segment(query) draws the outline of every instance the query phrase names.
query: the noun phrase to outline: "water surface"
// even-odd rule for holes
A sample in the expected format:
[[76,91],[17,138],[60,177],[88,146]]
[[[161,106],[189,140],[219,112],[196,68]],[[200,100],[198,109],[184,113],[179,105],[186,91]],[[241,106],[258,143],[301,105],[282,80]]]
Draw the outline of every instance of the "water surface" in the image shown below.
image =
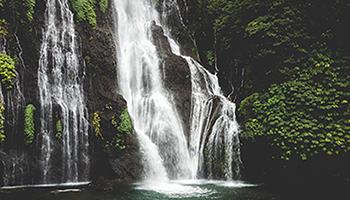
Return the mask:
[[98,191],[87,188],[83,189],[71,188],[67,189],[53,188],[34,188],[3,190],[0,193],[0,199],[3,200],[130,200],[171,200],[175,199],[188,200],[204,200],[215,199],[230,200],[234,199],[239,200],[255,200],[274,199],[279,200],[278,195],[270,193],[260,186],[242,183],[243,182],[206,181],[201,180],[195,181],[181,181],[166,183],[154,183],[150,182],[144,183],[139,183],[131,185],[120,185],[111,191]]

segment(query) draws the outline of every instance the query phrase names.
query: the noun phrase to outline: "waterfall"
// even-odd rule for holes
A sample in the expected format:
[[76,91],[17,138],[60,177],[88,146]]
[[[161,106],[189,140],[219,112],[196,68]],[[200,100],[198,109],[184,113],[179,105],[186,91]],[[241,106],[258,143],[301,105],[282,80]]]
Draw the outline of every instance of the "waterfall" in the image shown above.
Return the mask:
[[[122,95],[126,98],[144,158],[145,180],[161,180],[198,177],[205,173],[210,178],[220,178],[224,177],[228,180],[238,176],[240,164],[238,129],[235,114],[235,104],[223,96],[216,76],[211,74],[192,58],[181,55],[179,45],[171,36],[171,32],[166,23],[166,18],[170,9],[180,15],[179,9],[175,1],[163,1],[162,16],[155,9],[151,0],[139,0],[135,1],[123,0],[114,0],[117,27],[115,36],[118,48],[118,61],[119,85]],[[153,43],[151,26],[153,22],[163,27],[171,45],[174,54],[181,56],[186,60],[191,71],[192,91],[191,134],[188,146],[178,114],[172,101],[172,96],[164,88],[159,65],[159,59],[156,48]],[[182,18],[179,17],[183,26]]]
[[[22,133],[20,120],[22,120],[23,110],[25,100],[22,91],[23,86],[22,85],[23,82],[22,75],[23,74],[16,72],[24,68],[24,64],[22,54],[23,52],[16,34],[15,33],[16,45],[17,43],[18,52],[17,56],[19,57],[21,65],[17,65],[17,70],[15,71],[16,77],[13,81],[13,87],[9,89],[2,90],[2,85],[0,82],[0,102],[1,106],[5,109],[4,115],[6,124],[2,124],[6,127],[6,145],[10,146],[15,149],[8,150],[7,155],[2,155],[5,159],[0,161],[3,167],[3,175],[2,179],[4,185],[12,185],[19,184],[23,183],[25,178],[25,174],[29,172],[29,167],[30,166],[26,165],[28,158],[25,153],[18,150],[19,147],[18,142],[19,134]],[[0,38],[0,53],[6,54],[6,38]]]
[[[236,105],[225,97],[222,93],[217,76],[209,72],[198,62],[192,58],[181,54],[179,45],[171,35],[171,31],[167,24],[162,24],[168,39],[173,53],[184,58],[187,62],[191,72],[192,94],[191,126],[190,143],[189,147],[192,163],[192,173],[198,177],[219,178],[225,177],[228,181],[234,178],[240,178],[240,171],[241,163],[240,154],[239,127],[235,116]],[[166,18],[170,15],[177,15],[181,25],[185,26],[176,0],[164,1],[162,7],[162,22],[166,23]]]
[[[219,178],[220,175],[215,174],[215,171],[220,170],[218,165],[224,165],[222,173],[226,179],[239,178],[240,174],[240,168],[241,162],[240,158],[239,137],[239,127],[236,119],[235,112],[236,108],[234,103],[233,103],[223,96],[216,76],[210,73],[196,61],[189,57],[185,57],[190,67],[192,79],[192,108],[191,135],[190,146],[194,159],[194,169],[196,169],[196,174],[203,174],[203,168],[206,167],[207,176],[210,178]],[[208,155],[205,155],[204,151],[208,151]]]
[[165,181],[169,179],[177,179],[192,178],[191,169],[191,163],[186,139],[180,117],[175,107],[172,95],[164,88],[157,49],[153,43],[151,25],[155,22],[160,25],[157,11],[149,0],[114,0],[116,15],[116,32],[115,36],[118,48],[118,80],[121,93],[127,101],[129,112],[133,120],[135,129],[140,145],[141,153],[143,154],[144,174],[145,181]]
[[[41,148],[41,157],[40,162],[42,173],[42,183],[46,183],[79,182],[88,180],[89,168],[88,145],[88,121],[86,120],[87,112],[84,98],[83,81],[85,73],[84,68],[84,64],[79,61],[78,49],[77,38],[74,25],[73,14],[69,9],[68,0],[47,0],[45,18],[45,27],[41,47],[38,74],[38,83],[41,109],[40,107],[41,120],[40,139],[38,143]],[[61,136],[57,135],[56,124],[59,120],[62,125]],[[56,158],[62,155],[58,162]]]

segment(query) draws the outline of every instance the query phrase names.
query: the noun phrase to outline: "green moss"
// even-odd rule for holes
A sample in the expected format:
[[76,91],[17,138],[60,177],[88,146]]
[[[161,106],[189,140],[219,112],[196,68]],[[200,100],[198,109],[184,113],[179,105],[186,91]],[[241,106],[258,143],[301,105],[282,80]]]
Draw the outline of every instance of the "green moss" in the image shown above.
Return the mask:
[[88,22],[92,27],[96,27],[97,24],[96,19],[96,15],[95,8],[96,0],[71,0],[71,2],[73,9],[76,18],[79,22],[84,21]]
[[95,134],[96,137],[104,138],[102,137],[101,122],[101,113],[99,112],[94,112],[92,118],[92,124]]
[[0,143],[4,142],[6,138],[5,131],[5,106],[3,102],[0,102]]
[[107,9],[108,9],[109,1],[110,0],[99,0],[99,5],[101,12],[106,13]]
[[261,16],[248,23],[246,29],[245,29],[249,36],[252,36],[260,32],[265,32],[269,30],[271,28],[272,24],[270,20],[267,16]]
[[25,109],[24,116],[24,132],[27,145],[28,144],[32,144],[35,136],[35,116],[34,118],[36,108],[35,107],[33,104],[28,104]]
[[122,113],[121,112],[119,127],[118,125],[117,130],[123,133],[131,134],[133,130],[131,118],[130,117],[127,109],[126,107]]
[[5,85],[8,89],[10,89],[12,88],[14,83],[14,79],[16,78],[16,72],[15,61],[9,56],[5,54],[1,53],[0,54],[0,73],[1,83]]
[[7,23],[5,19],[0,19],[0,38],[2,38],[6,36],[7,36],[8,32],[7,29],[6,25],[7,27]]
[[119,117],[119,124],[118,121],[118,116],[113,116],[111,120],[111,122],[112,126],[116,128],[116,132],[115,134],[110,141],[107,141],[105,146],[108,151],[120,151],[126,149],[127,145],[126,144],[126,140],[128,136],[128,135],[132,134],[133,129],[132,124],[132,122],[128,112],[127,108],[125,108]]
[[72,5],[75,16],[78,22],[82,22],[83,21],[87,22],[94,28],[96,27],[97,23],[96,14],[98,10],[96,9],[100,8],[99,9],[102,13],[106,13],[107,10],[109,5],[109,0],[70,0],[70,1]]
[[56,121],[56,132],[55,137],[60,140],[61,138],[62,140],[63,129],[62,122],[60,119]]
[[36,4],[36,0],[27,0],[25,1],[26,9],[26,14],[28,21],[32,22],[33,21],[33,17],[35,9]]
[[126,147],[124,139],[120,137],[116,136],[114,137],[113,137],[111,141],[107,141],[105,147],[108,151],[112,152],[113,151],[121,151],[126,149]]
[[209,65],[214,65],[215,63],[215,56],[214,52],[210,50],[209,52],[208,50],[206,55]]

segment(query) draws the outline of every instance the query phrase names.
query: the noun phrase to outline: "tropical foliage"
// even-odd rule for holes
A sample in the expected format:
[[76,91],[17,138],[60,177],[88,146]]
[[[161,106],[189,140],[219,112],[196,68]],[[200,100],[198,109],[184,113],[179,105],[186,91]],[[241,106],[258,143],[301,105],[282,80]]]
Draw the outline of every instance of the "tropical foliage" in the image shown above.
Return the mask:
[[[118,120],[116,116],[113,116],[111,122],[114,128],[116,128],[116,133],[113,137],[112,140],[107,142],[106,147],[109,151],[113,150],[118,151],[126,149],[126,139],[132,132],[133,131],[132,122],[128,112],[127,108],[125,108],[120,115]],[[118,123],[119,120],[119,125]]]
[[4,142],[6,138],[5,131],[5,106],[3,102],[0,102],[0,143]]
[[280,84],[275,84],[270,87],[264,92],[254,94],[247,98],[241,103],[240,110],[241,114],[246,118],[243,128],[243,132],[244,136],[267,136],[271,138],[271,144],[281,150],[274,155],[284,160],[288,160],[292,158],[304,160],[317,154],[332,155],[338,155],[350,151],[350,106],[349,102],[350,98],[350,78],[341,67],[342,63],[336,63],[327,55],[323,53],[319,53],[307,63],[312,67],[300,69],[296,76],[293,80]]
[[243,137],[264,138],[275,150],[272,155],[275,159],[290,160],[307,160],[312,157],[341,155],[349,151],[349,85],[350,57],[349,38],[350,30],[345,28],[350,22],[348,7],[348,2],[344,0],[337,1],[327,0],[321,1],[263,0],[198,0],[188,2],[187,22],[193,36],[196,40],[201,59],[208,69],[212,69],[215,64],[219,67],[218,74],[224,92],[236,95],[234,99],[241,105],[238,111]]
[[97,23],[96,17],[96,13],[98,8],[103,13],[105,13],[107,9],[109,4],[109,0],[70,0],[77,19],[79,21],[85,21],[89,23],[92,27],[96,27]]
[[7,87],[9,89],[13,87],[14,81],[16,77],[16,72],[15,61],[9,56],[3,53],[0,53],[0,73],[1,83]]
[[94,112],[92,116],[92,124],[95,134],[96,137],[98,137],[102,138],[103,136],[102,137],[101,121],[101,113],[99,112]]
[[35,111],[36,109],[34,105],[32,104],[28,104],[25,109],[24,114],[24,128],[25,140],[27,144],[32,144],[34,140],[35,134]]

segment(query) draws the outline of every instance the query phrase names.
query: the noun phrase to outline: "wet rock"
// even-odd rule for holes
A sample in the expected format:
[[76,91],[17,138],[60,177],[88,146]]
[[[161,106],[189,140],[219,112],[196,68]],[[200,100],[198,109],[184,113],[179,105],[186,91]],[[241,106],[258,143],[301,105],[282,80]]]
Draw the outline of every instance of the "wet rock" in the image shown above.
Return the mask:
[[191,101],[191,73],[187,63],[185,59],[172,53],[170,45],[161,27],[154,24],[152,26],[153,36],[154,42],[157,48],[159,56],[161,60],[161,64],[163,75],[164,82],[164,86],[172,93],[177,109],[178,110],[184,126],[185,134],[189,137],[190,123]]
[[113,39],[114,23],[112,16],[112,11],[110,8],[106,14],[99,13],[97,20],[97,27],[93,29],[86,24],[80,24],[77,28],[82,42],[82,56],[85,61],[86,67],[86,77],[85,90],[87,98],[87,104],[90,115],[90,121],[93,113],[98,112],[101,119],[101,136],[96,136],[91,126],[90,129],[90,137],[92,153],[91,178],[101,183],[115,180],[131,182],[139,179],[141,166],[138,144],[135,133],[124,137],[126,149],[115,151],[108,150],[106,147],[113,140],[116,135],[121,134],[112,124],[112,119],[116,120],[117,124],[121,123],[119,117],[123,111],[127,108],[127,103],[118,92],[117,65],[116,47]]

